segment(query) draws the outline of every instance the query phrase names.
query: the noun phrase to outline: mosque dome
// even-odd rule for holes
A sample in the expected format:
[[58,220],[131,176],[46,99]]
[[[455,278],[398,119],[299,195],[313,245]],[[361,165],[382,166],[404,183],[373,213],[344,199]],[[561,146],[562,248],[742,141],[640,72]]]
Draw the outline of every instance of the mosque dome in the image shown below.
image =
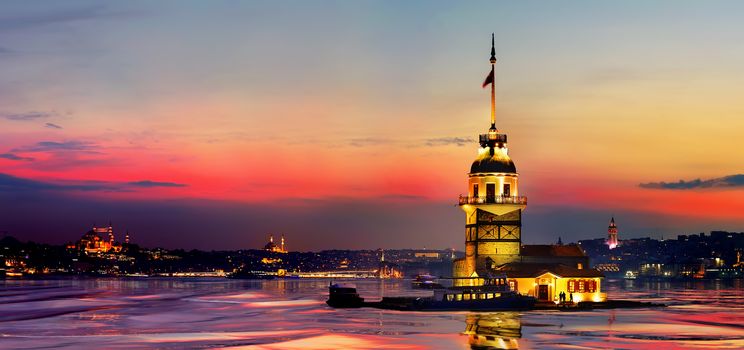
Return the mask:
[[272,242],[274,241],[271,241],[265,245],[264,248],[265,250],[272,251],[276,250],[277,247],[275,243]]

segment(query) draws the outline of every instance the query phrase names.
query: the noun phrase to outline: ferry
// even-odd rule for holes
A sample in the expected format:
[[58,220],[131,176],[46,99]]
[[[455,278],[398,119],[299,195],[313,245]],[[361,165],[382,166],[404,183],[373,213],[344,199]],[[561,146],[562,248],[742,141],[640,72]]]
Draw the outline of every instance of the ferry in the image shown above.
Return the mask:
[[412,288],[423,289],[437,289],[444,288],[441,283],[436,282],[436,277],[428,274],[422,275],[417,275],[415,279],[412,282]]
[[384,297],[378,302],[364,302],[357,292],[355,286],[351,285],[332,284],[329,288],[329,298],[327,302],[329,306],[338,308],[365,307],[406,311],[496,311],[529,310],[533,309],[537,300],[533,297],[522,295],[509,289],[505,276],[503,283],[473,287],[453,287],[445,289],[435,289],[431,297]]
[[431,297],[383,297],[379,303],[367,303],[372,307],[405,311],[496,311],[529,310],[533,309],[536,302],[536,298],[519,294],[510,290],[506,290],[500,286],[482,286],[476,287],[437,289]]

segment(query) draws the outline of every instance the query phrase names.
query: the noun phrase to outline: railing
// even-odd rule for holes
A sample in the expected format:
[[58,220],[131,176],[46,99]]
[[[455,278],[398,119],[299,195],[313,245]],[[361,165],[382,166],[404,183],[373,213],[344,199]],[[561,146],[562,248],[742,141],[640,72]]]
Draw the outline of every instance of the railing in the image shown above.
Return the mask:
[[489,134],[480,134],[479,136],[479,140],[481,143],[485,143],[489,141],[493,141],[502,143],[506,143],[507,141],[507,135],[505,134],[487,133]]
[[486,196],[472,197],[460,195],[459,198],[459,205],[472,204],[516,204],[527,205],[527,196]]

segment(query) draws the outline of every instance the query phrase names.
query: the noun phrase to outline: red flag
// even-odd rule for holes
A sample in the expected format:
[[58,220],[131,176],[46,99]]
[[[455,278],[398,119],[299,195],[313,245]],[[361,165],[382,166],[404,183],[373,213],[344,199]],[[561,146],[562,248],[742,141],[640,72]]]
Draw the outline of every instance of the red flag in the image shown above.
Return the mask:
[[483,89],[484,88],[490,84],[493,84],[494,82],[494,67],[492,67],[492,69],[488,76],[486,78],[482,85]]

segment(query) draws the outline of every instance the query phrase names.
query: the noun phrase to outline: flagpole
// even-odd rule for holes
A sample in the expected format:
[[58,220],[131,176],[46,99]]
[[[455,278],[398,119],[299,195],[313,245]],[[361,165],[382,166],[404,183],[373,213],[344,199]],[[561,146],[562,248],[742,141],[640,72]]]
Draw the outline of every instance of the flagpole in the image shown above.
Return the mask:
[[495,65],[496,61],[495,54],[495,42],[494,35],[492,32],[492,45],[491,56],[490,60],[492,67],[492,71],[491,73],[493,77],[493,81],[491,83],[491,129],[496,130],[495,123]]

